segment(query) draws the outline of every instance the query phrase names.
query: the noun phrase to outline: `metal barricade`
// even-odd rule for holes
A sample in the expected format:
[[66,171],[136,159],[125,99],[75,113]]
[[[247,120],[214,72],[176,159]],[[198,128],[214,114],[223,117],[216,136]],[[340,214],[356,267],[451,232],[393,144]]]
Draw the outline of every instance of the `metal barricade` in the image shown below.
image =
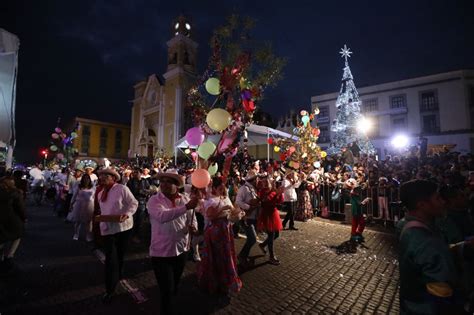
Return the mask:
[[[370,198],[363,210],[369,219],[392,221],[397,221],[403,217],[403,210],[400,204],[400,191],[399,187],[393,187],[393,186],[381,189],[379,186],[370,186],[362,190],[362,201],[366,198]],[[320,212],[324,206],[328,206],[328,213],[335,215],[345,215],[344,209],[345,203],[350,203],[350,192],[346,191],[339,185],[324,183],[320,183],[317,190],[314,192],[315,196],[318,200],[317,204]],[[334,192],[334,190],[339,191],[339,196]]]

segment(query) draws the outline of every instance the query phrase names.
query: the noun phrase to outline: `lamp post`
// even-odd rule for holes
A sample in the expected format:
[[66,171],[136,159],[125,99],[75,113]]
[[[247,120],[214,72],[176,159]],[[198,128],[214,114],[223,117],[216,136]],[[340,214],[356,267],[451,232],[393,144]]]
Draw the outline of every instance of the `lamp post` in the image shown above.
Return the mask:
[[43,150],[42,152],[44,160],[43,158],[43,166],[46,167],[46,163],[48,155],[48,151],[47,150]]

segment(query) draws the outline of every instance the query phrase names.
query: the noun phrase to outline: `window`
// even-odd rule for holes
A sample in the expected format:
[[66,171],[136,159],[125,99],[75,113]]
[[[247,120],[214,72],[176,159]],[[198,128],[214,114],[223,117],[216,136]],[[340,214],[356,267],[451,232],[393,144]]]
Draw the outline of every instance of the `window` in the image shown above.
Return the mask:
[[320,112],[318,116],[317,114],[317,117],[329,117],[329,107],[327,106],[323,106],[325,107],[319,107]]
[[100,156],[104,156],[106,155],[107,147],[107,128],[101,128],[100,133],[100,137],[99,154]]
[[420,107],[420,111],[427,111],[438,110],[438,104],[436,95],[435,91],[426,91],[420,93],[421,102]]
[[429,114],[431,115],[426,115],[422,116],[422,132],[425,133],[434,133],[439,132],[439,127],[438,118],[436,114]]
[[407,107],[406,102],[406,95],[404,94],[400,95],[390,96],[390,105],[392,109],[401,108],[405,108]]
[[378,109],[378,104],[377,99],[368,99],[370,100],[365,100],[361,103],[363,103],[363,107],[365,112],[370,112],[377,111]]
[[325,143],[327,143],[331,141],[330,137],[330,133],[329,126],[327,125],[319,125],[320,133],[319,137],[318,142]]
[[81,153],[83,153],[88,154],[89,150],[90,140],[90,126],[86,125],[83,125],[81,126],[82,130],[81,149]]
[[122,130],[118,129],[116,129],[115,134],[115,154],[119,156],[122,150]]
[[393,116],[392,119],[392,130],[395,131],[401,131],[405,129],[406,127],[406,117],[404,116]]

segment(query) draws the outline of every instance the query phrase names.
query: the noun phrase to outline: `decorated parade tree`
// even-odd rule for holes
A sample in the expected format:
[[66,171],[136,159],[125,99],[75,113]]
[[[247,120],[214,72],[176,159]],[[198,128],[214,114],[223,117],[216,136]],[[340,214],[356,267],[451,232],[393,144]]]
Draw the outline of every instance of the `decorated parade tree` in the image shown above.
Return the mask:
[[372,144],[364,133],[359,129],[366,127],[361,125],[368,122],[363,116],[360,111],[361,102],[356,88],[354,83],[352,74],[348,63],[348,59],[352,53],[349,48],[347,48],[345,44],[340,53],[345,60],[345,65],[343,75],[341,88],[336,103],[337,113],[330,129],[335,133],[330,149],[328,149],[328,154],[336,154],[340,152],[342,147],[349,146],[355,142],[361,150],[361,152],[373,154],[375,151]]
[[289,139],[283,138],[269,139],[269,144],[274,144],[274,151],[280,153],[280,160],[285,162],[288,167],[295,169],[299,169],[301,168],[305,170],[311,169],[316,165],[315,163],[326,157],[327,153],[321,150],[317,143],[318,137],[319,139],[320,130],[317,126],[317,120],[316,118],[319,113],[319,109],[317,108],[311,113],[309,113],[305,110],[300,110],[301,120],[297,122],[297,127],[294,128],[292,137]]
[[[255,23],[251,18],[232,15],[228,19],[225,25],[216,29],[211,40],[212,55],[207,68],[194,87],[189,90],[187,100],[188,106],[192,112],[195,126],[187,131],[185,138],[190,147],[187,151],[195,160],[197,167],[191,178],[194,186],[199,187],[207,186],[208,181],[220,168],[224,177],[229,175],[232,158],[241,150],[243,159],[239,163],[244,169],[250,161],[247,150],[247,135],[246,128],[252,123],[256,105],[262,98],[266,88],[275,85],[281,78],[285,60],[273,54],[270,43],[254,40],[250,33]],[[241,139],[244,145],[240,147]]]
[[[78,152],[73,146],[73,140],[78,137],[77,133],[79,126],[78,124],[74,126],[72,130],[68,133],[65,132],[59,127],[61,119],[59,117],[57,124],[57,126],[51,136],[49,149],[45,151],[45,162],[50,166],[57,164],[57,165],[66,166],[77,156]],[[46,161],[46,156],[49,156],[49,161]]]

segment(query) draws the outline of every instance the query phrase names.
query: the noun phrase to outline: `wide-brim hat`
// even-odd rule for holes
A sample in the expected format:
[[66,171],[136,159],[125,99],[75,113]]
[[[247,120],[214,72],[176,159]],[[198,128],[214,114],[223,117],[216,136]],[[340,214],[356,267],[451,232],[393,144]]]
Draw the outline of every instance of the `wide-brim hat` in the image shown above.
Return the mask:
[[184,185],[184,180],[183,176],[179,175],[177,171],[174,169],[169,169],[165,172],[164,172],[156,174],[156,178],[159,180],[161,180],[163,178],[170,178],[176,180],[178,184],[178,187],[183,187]]
[[84,170],[84,171],[88,169],[90,169],[94,170],[94,167],[90,166],[87,166],[83,168]]
[[103,169],[98,172],[100,176],[101,174],[110,175],[115,177],[116,181],[119,181],[121,177],[120,175],[115,169],[111,168],[106,168],[104,169]]
[[258,174],[254,170],[250,170],[249,172],[248,170],[246,177],[245,176],[245,181],[250,181],[256,178],[257,178]]

